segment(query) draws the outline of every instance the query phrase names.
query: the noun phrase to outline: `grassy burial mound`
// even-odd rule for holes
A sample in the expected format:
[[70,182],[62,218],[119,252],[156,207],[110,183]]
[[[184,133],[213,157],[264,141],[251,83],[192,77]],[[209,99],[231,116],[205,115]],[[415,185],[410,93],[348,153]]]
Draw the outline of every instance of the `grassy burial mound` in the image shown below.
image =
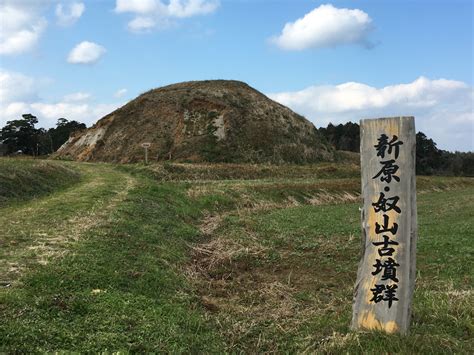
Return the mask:
[[0,160],[0,206],[12,201],[25,200],[41,196],[52,192],[55,190],[72,185],[80,180],[80,174],[78,171],[58,162],[28,159],[12,159],[4,158]]
[[150,142],[149,157],[153,160],[179,160],[184,161],[239,162],[306,163],[333,159],[334,152],[312,123],[288,108],[273,101],[243,82],[219,80],[180,83],[148,91],[100,120],[91,128],[72,137],[59,150],[57,154],[58,158],[70,158],[81,161],[133,162],[143,161],[143,148],[139,145],[144,142]]

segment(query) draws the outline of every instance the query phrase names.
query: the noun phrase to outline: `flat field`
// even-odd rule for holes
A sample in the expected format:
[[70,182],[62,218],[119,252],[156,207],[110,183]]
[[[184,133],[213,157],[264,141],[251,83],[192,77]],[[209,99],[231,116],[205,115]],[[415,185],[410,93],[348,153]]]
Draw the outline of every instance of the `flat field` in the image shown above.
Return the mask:
[[204,164],[111,165],[66,162],[0,159],[0,352],[99,351],[198,353],[299,353],[474,353],[474,303],[472,271],[474,267],[474,178],[422,177],[417,178],[419,226],[417,276],[411,332],[406,336],[351,332],[349,328],[353,287],[360,253],[360,179],[357,165],[350,163],[291,166]]

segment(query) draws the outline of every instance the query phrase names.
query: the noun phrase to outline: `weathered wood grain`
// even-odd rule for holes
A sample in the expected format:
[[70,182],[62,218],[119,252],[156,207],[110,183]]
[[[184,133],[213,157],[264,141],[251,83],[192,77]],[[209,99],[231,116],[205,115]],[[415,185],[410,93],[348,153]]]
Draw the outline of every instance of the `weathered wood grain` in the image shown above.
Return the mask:
[[[415,145],[416,141],[414,121],[414,117],[392,117],[386,118],[361,120],[361,173],[363,202],[362,217],[362,253],[354,292],[352,330],[380,330],[390,333],[405,333],[409,330],[413,292],[415,283],[417,222],[415,174]],[[395,159],[395,149],[391,153],[385,152],[385,158],[378,156],[375,146],[383,133],[391,140],[395,134],[403,144],[399,146],[399,157]],[[379,172],[382,166],[381,161],[386,161],[394,158],[399,168],[395,175],[399,177],[401,181],[381,181],[380,177],[374,178]],[[396,284],[396,300],[388,307],[389,302],[385,300],[373,301],[375,284],[386,286]],[[381,280],[381,275],[385,272],[376,267],[377,259],[383,264],[390,257],[400,265],[396,267],[396,273],[397,283],[393,279]],[[397,204],[401,212],[392,209],[385,212],[377,210],[372,204],[378,201],[383,192],[386,198],[396,196],[400,197]],[[390,240],[398,242],[398,245],[390,245],[396,250],[389,256],[380,256],[379,249],[384,246],[376,246],[372,243],[383,241],[383,235],[387,235]],[[390,227],[397,222],[398,228],[396,233],[376,233],[375,223],[384,224],[384,213],[388,218]]]

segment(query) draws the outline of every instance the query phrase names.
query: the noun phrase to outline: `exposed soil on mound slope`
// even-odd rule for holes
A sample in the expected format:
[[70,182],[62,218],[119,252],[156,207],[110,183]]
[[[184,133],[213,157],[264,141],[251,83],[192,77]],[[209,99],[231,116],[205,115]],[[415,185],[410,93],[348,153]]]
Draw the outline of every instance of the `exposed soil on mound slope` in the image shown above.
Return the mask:
[[273,101],[261,93],[242,82],[221,80],[180,83],[148,91],[98,121],[94,126],[71,137],[57,152],[56,157],[85,161],[132,162],[142,161],[144,154],[140,144],[144,142],[152,143],[149,149],[149,160],[162,160],[226,162],[237,162],[304,163],[333,160],[334,151],[310,122],[286,107]]

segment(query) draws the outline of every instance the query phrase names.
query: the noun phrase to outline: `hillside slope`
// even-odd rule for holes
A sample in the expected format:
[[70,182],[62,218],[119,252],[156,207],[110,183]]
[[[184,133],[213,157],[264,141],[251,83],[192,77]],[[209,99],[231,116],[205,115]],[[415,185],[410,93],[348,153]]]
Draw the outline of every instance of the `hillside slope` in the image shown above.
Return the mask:
[[77,183],[81,180],[81,176],[80,172],[66,165],[55,162],[43,160],[0,158],[0,208],[14,201],[28,200],[49,194],[59,189],[65,188]]
[[143,160],[143,149],[140,144],[144,142],[151,142],[150,152],[150,160],[212,161],[235,162],[307,163],[333,159],[333,151],[311,122],[284,106],[273,101],[244,83],[236,81],[214,80],[180,83],[148,91],[100,120],[92,127],[72,137],[57,152],[57,157],[85,161],[133,162]]

